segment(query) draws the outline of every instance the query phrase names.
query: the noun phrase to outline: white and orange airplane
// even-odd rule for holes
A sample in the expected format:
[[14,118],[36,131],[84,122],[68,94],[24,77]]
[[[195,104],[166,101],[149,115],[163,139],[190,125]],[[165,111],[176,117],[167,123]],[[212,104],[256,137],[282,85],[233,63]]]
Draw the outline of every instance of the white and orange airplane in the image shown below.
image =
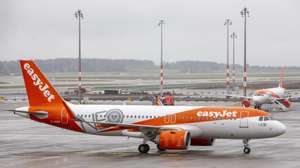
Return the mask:
[[195,107],[189,106],[155,106],[133,105],[82,105],[72,104],[63,100],[34,63],[29,60],[21,60],[20,63],[24,79],[29,102],[29,106],[25,107],[21,107],[11,111],[20,116],[39,122],[66,129],[83,133],[107,136],[122,136],[138,138],[142,138],[142,144],[138,146],[139,153],[147,153],[150,148],[147,143],[152,142],[157,145],[158,150],[185,150],[190,146],[209,146],[213,145],[215,139],[239,139],[243,140],[244,146],[244,153],[249,154],[251,150],[249,146],[248,140],[275,137],[284,134],[286,130],[285,125],[278,121],[272,119],[270,113],[255,109],[238,107],[211,107],[199,106]]
[[250,107],[252,105],[257,109],[261,109],[261,106],[264,104],[274,104],[278,105],[279,109],[282,111],[286,111],[290,108],[291,104],[289,100],[292,97],[287,97],[285,93],[285,90],[283,82],[283,68],[282,70],[279,82],[278,87],[262,89],[256,90],[254,94],[250,96],[229,95],[226,96],[240,98],[242,99],[242,105],[246,107]]

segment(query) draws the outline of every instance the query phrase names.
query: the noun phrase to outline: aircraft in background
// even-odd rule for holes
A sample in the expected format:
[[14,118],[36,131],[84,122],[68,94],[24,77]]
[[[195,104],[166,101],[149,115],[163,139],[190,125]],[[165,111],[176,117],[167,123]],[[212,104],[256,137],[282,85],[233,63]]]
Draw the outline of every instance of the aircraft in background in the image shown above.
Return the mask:
[[272,119],[271,114],[257,109],[237,107],[177,106],[155,106],[133,105],[83,105],[72,104],[63,100],[34,63],[29,60],[21,60],[20,64],[25,84],[29,105],[12,110],[14,114],[31,119],[31,120],[78,132],[96,135],[111,136],[124,136],[128,137],[141,138],[143,142],[138,146],[139,153],[147,153],[150,148],[147,142],[154,142],[157,146],[158,150],[185,150],[192,146],[212,146],[215,139],[239,139],[243,140],[245,154],[249,154],[251,150],[249,144],[249,139],[258,139],[274,137],[281,135],[286,132],[286,128],[281,122]]
[[237,98],[241,98],[242,100],[241,102],[244,107],[249,107],[252,105],[253,105],[255,109],[261,109],[261,106],[264,104],[274,104],[278,105],[279,109],[283,111],[287,111],[290,108],[291,104],[289,100],[292,97],[287,97],[285,93],[285,90],[283,80],[283,70],[282,70],[278,87],[256,90],[255,92],[256,93],[251,96],[230,95],[228,95],[226,96]]

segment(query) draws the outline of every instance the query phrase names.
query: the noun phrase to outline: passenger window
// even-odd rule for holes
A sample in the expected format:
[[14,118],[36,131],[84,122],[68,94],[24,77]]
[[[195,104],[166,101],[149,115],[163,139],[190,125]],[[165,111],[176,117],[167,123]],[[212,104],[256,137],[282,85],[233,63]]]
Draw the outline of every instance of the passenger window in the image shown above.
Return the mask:
[[268,117],[264,117],[264,121],[268,121],[270,119]]
[[259,117],[259,121],[263,121],[263,117]]

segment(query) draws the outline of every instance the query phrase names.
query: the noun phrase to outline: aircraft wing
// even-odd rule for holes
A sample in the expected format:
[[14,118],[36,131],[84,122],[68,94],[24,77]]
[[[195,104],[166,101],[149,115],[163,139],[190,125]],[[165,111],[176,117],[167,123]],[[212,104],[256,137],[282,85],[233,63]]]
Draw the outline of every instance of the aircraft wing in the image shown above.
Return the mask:
[[78,118],[75,120],[82,122],[84,122],[88,124],[99,125],[97,126],[103,127],[97,132],[99,133],[116,130],[123,129],[134,129],[145,133],[152,132],[158,133],[161,130],[176,130],[181,129],[183,128],[160,126],[147,125],[137,124],[130,124],[120,123],[102,122],[91,122],[83,120],[79,118]]
[[162,128],[163,127],[157,126],[145,125],[135,124],[131,124],[117,123],[101,122],[91,122],[94,124],[100,124],[102,126],[106,127],[117,126],[121,128],[130,129],[134,128],[139,129],[154,129],[158,130]]

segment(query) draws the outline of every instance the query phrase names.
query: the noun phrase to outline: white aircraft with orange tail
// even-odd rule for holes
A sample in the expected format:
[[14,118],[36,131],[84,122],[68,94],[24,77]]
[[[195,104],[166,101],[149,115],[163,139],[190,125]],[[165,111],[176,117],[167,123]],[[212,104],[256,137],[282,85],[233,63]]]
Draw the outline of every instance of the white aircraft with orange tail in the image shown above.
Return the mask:
[[226,96],[240,98],[242,99],[242,105],[246,107],[251,107],[249,106],[253,105],[255,109],[261,109],[261,106],[264,104],[274,104],[278,105],[279,109],[282,111],[286,111],[290,108],[291,104],[289,100],[292,97],[287,97],[285,93],[285,90],[283,82],[283,71],[282,69],[280,80],[278,86],[278,87],[256,90],[255,92],[256,93],[251,96],[228,95]]
[[107,136],[124,136],[128,137],[141,138],[142,142],[138,149],[140,153],[147,153],[151,147],[146,143],[153,142],[157,145],[158,150],[186,150],[191,146],[209,146],[213,145],[215,139],[239,139],[243,140],[244,146],[244,153],[249,154],[251,150],[249,146],[248,140],[275,137],[285,133],[286,127],[281,122],[272,119],[270,113],[255,109],[238,107],[211,107],[199,106],[195,107],[189,106],[154,106],[132,105],[82,105],[72,104],[63,100],[49,82],[32,61],[28,60],[21,60],[20,63],[24,79],[29,102],[29,106],[18,108],[12,111],[16,114],[30,119],[39,122],[66,129],[83,133]]

